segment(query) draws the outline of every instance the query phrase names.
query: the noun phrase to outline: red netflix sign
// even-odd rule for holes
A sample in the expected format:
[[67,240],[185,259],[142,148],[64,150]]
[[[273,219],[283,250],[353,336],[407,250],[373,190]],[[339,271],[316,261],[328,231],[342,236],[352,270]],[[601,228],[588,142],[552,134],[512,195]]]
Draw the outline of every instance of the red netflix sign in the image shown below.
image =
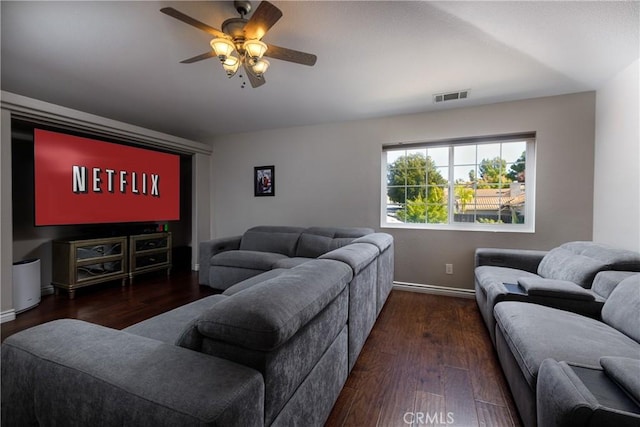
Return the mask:
[[178,155],[164,153],[42,130],[34,129],[35,185],[35,225],[48,225],[157,221],[179,220],[180,162]]

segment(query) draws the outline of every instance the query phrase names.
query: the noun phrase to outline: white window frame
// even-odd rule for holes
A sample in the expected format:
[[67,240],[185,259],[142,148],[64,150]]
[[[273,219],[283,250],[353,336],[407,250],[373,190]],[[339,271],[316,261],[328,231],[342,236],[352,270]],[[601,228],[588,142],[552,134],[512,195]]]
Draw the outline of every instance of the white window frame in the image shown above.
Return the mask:
[[[380,228],[417,229],[498,232],[535,233],[536,170],[536,141],[535,132],[527,132],[527,133],[454,139],[428,142],[418,142],[383,144],[381,159],[381,188],[380,211]],[[453,222],[455,201],[453,172],[454,168],[453,147],[461,145],[475,145],[497,143],[517,142],[518,141],[526,141],[526,185],[525,222],[521,224],[498,223],[494,224]],[[448,223],[435,224],[431,223],[403,223],[387,222],[387,152],[400,149],[428,149],[438,147],[449,147],[450,151],[449,159],[448,194]]]

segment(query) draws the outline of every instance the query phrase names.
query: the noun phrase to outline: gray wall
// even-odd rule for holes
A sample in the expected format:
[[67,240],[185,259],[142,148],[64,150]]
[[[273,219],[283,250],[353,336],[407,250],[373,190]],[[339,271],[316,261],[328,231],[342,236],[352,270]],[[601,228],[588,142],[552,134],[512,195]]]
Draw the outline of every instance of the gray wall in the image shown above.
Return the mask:
[[[548,249],[570,240],[588,240],[592,239],[595,92],[583,93],[396,117],[231,135],[213,140],[212,227],[214,237],[223,237],[241,233],[250,226],[265,224],[367,226],[380,229],[381,147],[383,143],[417,141],[529,131],[537,131],[536,233],[497,233],[395,229],[383,229],[394,236],[396,244],[396,281],[471,289],[473,285],[472,267],[474,250],[478,247],[498,247]],[[275,165],[275,197],[253,197],[253,166]],[[454,263],[454,275],[445,275],[445,263]]]
[[640,115],[639,101],[640,59],[636,61],[613,78],[597,91],[596,102],[596,117],[597,123],[595,141],[594,222],[594,240],[600,242],[640,252],[640,128],[638,123]]

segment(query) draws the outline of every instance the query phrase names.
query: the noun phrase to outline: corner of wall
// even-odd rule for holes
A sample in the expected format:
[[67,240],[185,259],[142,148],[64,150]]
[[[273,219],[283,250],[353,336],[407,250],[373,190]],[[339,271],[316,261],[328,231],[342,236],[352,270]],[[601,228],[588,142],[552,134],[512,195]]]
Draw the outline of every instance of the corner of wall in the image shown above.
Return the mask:
[[604,84],[596,93],[596,123],[594,181],[593,241],[640,252],[640,192],[638,186],[640,175],[638,168],[640,161],[640,99],[639,95],[640,59],[636,60]]

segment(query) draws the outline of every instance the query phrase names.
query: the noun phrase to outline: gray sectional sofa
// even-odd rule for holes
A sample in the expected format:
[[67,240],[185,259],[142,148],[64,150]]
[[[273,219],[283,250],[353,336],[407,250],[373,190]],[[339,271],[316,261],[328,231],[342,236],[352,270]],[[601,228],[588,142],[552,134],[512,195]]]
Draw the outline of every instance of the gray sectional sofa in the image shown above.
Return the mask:
[[2,426],[45,425],[85,426],[89,425],[198,426],[322,425],[328,416],[365,341],[390,290],[393,273],[393,242],[391,236],[383,233],[369,233],[364,241],[347,243],[289,268],[271,268],[230,286],[222,293],[201,299],[119,331],[72,319],[58,320],[34,327],[8,337],[2,345]]
[[640,425],[640,372],[637,368],[640,357],[640,273],[640,254],[589,242],[569,242],[548,252],[482,248],[476,250],[475,285],[477,302],[494,344],[504,373],[525,426],[565,426]]

